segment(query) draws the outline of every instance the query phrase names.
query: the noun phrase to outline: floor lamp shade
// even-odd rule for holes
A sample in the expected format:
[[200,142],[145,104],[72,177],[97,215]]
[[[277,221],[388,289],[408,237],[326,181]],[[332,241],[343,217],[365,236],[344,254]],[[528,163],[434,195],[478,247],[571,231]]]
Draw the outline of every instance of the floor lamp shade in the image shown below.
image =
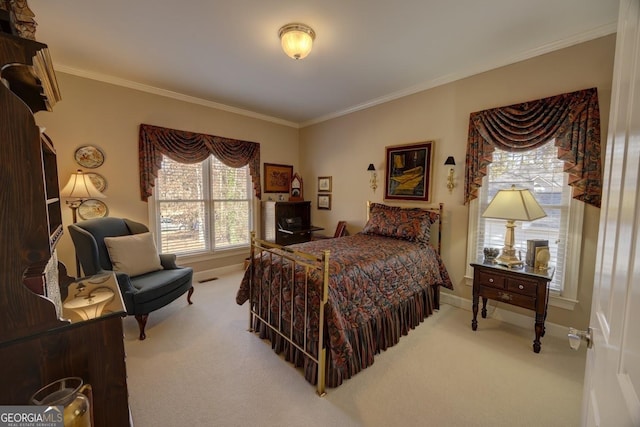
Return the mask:
[[546,214],[533,195],[528,189],[518,189],[512,186],[511,189],[503,190],[499,190],[482,215],[486,218],[503,219],[507,221],[504,247],[501,254],[496,260],[498,263],[505,264],[510,267],[523,265],[522,261],[515,256],[514,244],[515,240],[514,235],[515,221],[531,221],[545,217]]
[[64,198],[84,200],[84,199],[97,198],[106,198],[106,196],[97,189],[88,175],[84,174],[81,170],[77,170],[77,172],[71,174],[68,182],[60,192],[60,196]]

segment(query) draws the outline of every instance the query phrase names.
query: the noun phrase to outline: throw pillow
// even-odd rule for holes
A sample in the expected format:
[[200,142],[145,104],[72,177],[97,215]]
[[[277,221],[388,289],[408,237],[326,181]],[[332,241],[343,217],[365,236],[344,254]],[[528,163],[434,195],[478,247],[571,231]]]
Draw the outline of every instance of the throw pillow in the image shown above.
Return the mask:
[[123,272],[131,276],[136,276],[163,269],[153,237],[149,231],[145,233],[135,234],[126,236],[110,237],[105,237],[104,239],[114,271]]
[[432,224],[438,220],[438,214],[434,212],[429,211],[418,208],[404,208],[388,206],[383,204],[373,203],[370,208],[370,217],[363,230],[363,234],[372,234],[412,241],[424,243],[429,243],[430,239],[430,228]]

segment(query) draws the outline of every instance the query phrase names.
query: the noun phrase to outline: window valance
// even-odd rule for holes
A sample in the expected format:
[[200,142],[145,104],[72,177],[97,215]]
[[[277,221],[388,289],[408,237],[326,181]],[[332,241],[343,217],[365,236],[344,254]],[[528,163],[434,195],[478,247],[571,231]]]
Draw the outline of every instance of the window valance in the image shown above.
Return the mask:
[[152,195],[152,191],[158,171],[161,167],[162,155],[166,155],[173,160],[182,163],[196,163],[201,162],[213,155],[229,167],[242,167],[248,164],[256,198],[261,198],[260,173],[260,144],[258,143],[166,128],[141,123],[139,135],[139,160],[141,197],[144,202]]
[[509,151],[522,151],[534,149],[553,139],[558,152],[558,159],[565,161],[564,172],[569,174],[569,184],[572,188],[572,197],[600,208],[602,185],[599,106],[596,87],[583,90],[514,105],[475,112],[470,115],[468,142],[466,158],[465,203],[477,198],[478,191],[487,172],[487,167],[492,161],[492,153],[496,147]]

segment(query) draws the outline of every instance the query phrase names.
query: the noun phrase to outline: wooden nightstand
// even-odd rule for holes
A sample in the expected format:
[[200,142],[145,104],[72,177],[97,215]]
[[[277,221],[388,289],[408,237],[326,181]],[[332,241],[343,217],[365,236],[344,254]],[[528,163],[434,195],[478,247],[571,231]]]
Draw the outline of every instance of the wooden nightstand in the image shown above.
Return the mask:
[[482,317],[486,319],[487,313],[486,306],[488,298],[535,311],[535,339],[533,343],[533,349],[535,353],[539,353],[541,348],[540,339],[545,333],[544,323],[546,319],[549,295],[548,286],[554,274],[554,269],[550,268],[545,271],[536,270],[526,266],[520,269],[510,269],[496,264],[482,263],[472,263],[471,265],[474,269],[473,292],[473,311],[472,330],[477,330],[477,318],[479,298],[483,299]]

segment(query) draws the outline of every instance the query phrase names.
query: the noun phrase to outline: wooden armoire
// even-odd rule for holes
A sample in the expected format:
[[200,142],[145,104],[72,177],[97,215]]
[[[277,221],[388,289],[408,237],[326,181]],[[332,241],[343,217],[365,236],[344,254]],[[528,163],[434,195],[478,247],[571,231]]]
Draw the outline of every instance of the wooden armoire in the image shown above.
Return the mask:
[[33,113],[50,109],[60,96],[46,45],[8,32],[4,24],[0,29],[0,322],[0,405],[26,405],[33,394],[43,386],[65,377],[81,377],[93,390],[92,413],[95,427],[125,426],[130,424],[122,322],[123,313],[115,313],[96,319],[71,324],[62,317],[61,302],[65,298],[67,287],[74,280],[67,276],[65,267],[57,261],[55,248],[63,230],[55,150],[51,141],[36,124]]

